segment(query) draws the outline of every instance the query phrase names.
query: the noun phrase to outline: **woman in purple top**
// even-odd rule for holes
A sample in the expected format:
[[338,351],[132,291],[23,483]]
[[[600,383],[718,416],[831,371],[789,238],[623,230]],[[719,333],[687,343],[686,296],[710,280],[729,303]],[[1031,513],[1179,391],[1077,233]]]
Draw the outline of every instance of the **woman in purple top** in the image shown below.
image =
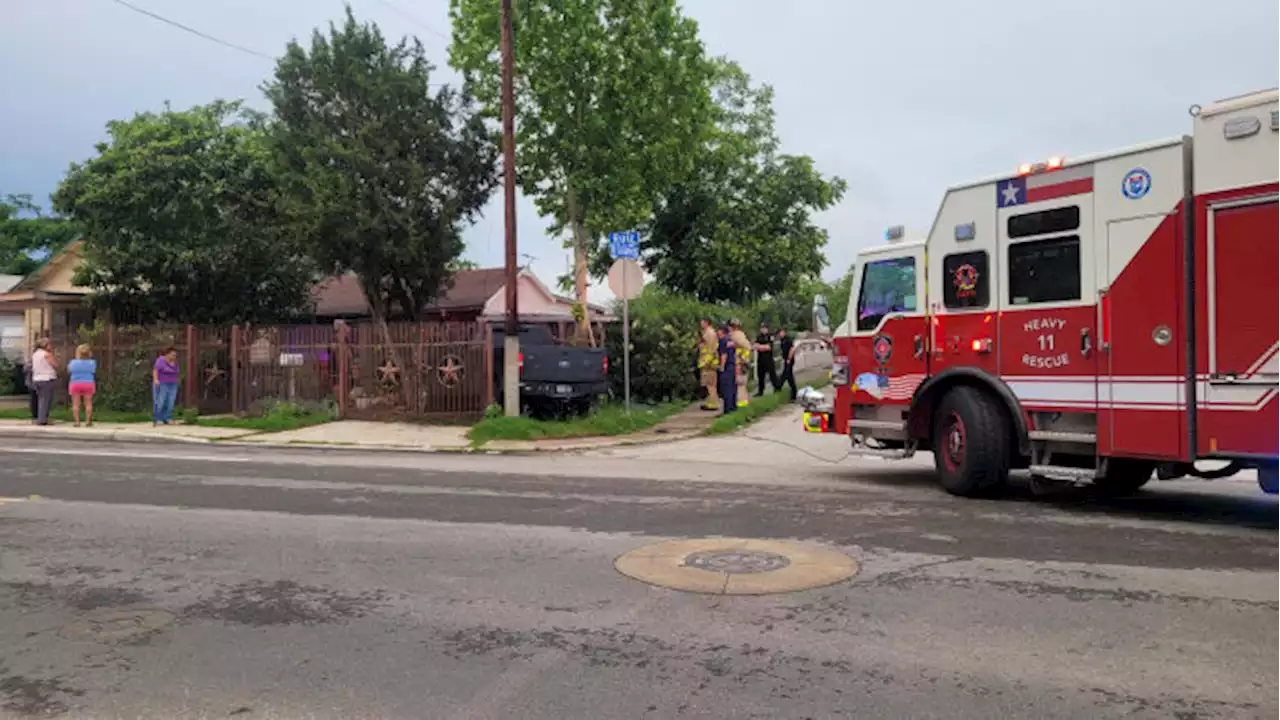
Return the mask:
[[153,425],[157,423],[170,424],[178,390],[179,372],[176,348],[168,346],[156,360],[153,369],[152,377],[153,381]]

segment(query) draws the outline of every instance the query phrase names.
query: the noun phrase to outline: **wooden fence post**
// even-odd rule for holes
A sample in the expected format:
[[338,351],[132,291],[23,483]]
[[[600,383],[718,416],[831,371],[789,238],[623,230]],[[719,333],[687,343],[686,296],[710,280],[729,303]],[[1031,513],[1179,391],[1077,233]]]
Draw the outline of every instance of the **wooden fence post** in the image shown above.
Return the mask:
[[194,325],[187,324],[185,333],[186,351],[185,367],[187,368],[184,407],[198,409],[199,404],[197,380],[199,371],[198,360],[197,333]]
[[115,365],[115,325],[113,321],[112,323],[107,325],[107,343],[106,366],[106,373],[107,377],[114,377]]
[[229,327],[229,382],[231,398],[231,410],[233,415],[238,415],[240,395],[239,391],[240,379],[240,337],[239,326],[234,324]]
[[336,334],[335,351],[337,356],[338,372],[338,380],[337,397],[340,418],[345,418],[348,410],[349,376],[348,328],[346,322],[339,321],[335,325]]
[[482,326],[484,334],[484,372],[483,379],[485,387],[485,410],[495,402],[494,393],[493,341],[493,329],[490,323],[484,322]]

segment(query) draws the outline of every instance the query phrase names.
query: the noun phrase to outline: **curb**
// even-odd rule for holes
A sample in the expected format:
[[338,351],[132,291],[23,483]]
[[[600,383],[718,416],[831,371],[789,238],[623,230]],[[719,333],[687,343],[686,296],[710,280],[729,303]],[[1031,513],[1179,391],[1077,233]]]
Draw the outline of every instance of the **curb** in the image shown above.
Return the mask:
[[0,437],[17,437],[56,440],[145,443],[160,444],[195,444],[212,445],[216,442],[208,438],[181,436],[162,436],[139,434],[133,431],[123,430],[100,431],[94,430],[92,435],[87,433],[78,437],[70,433],[50,432],[42,430],[31,430],[15,427],[2,427],[0,431]]

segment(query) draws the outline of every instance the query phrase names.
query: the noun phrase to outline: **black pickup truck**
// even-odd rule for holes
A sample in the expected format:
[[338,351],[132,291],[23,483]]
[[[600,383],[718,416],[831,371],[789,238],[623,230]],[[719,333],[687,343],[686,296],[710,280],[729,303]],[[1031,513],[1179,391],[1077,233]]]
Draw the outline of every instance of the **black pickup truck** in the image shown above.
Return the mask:
[[[546,327],[537,325],[522,325],[520,329],[520,388],[522,409],[541,416],[552,415],[581,414],[587,412],[595,401],[609,392],[607,351],[603,349],[569,347],[558,345]],[[503,404],[504,330],[500,325],[493,329],[494,381],[496,403]]]

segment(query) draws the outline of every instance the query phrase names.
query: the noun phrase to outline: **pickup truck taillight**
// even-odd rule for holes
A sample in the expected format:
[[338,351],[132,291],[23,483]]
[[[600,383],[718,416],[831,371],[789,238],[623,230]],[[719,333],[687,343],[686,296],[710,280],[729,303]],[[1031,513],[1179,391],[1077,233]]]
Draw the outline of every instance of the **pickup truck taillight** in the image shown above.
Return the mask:
[[602,358],[602,370],[607,376],[609,365],[609,361],[607,355]]
[[849,370],[848,357],[834,357],[831,372],[831,381],[834,386],[848,385],[849,381]]
[[522,372],[524,364],[524,356],[522,352],[518,353],[518,370]]

